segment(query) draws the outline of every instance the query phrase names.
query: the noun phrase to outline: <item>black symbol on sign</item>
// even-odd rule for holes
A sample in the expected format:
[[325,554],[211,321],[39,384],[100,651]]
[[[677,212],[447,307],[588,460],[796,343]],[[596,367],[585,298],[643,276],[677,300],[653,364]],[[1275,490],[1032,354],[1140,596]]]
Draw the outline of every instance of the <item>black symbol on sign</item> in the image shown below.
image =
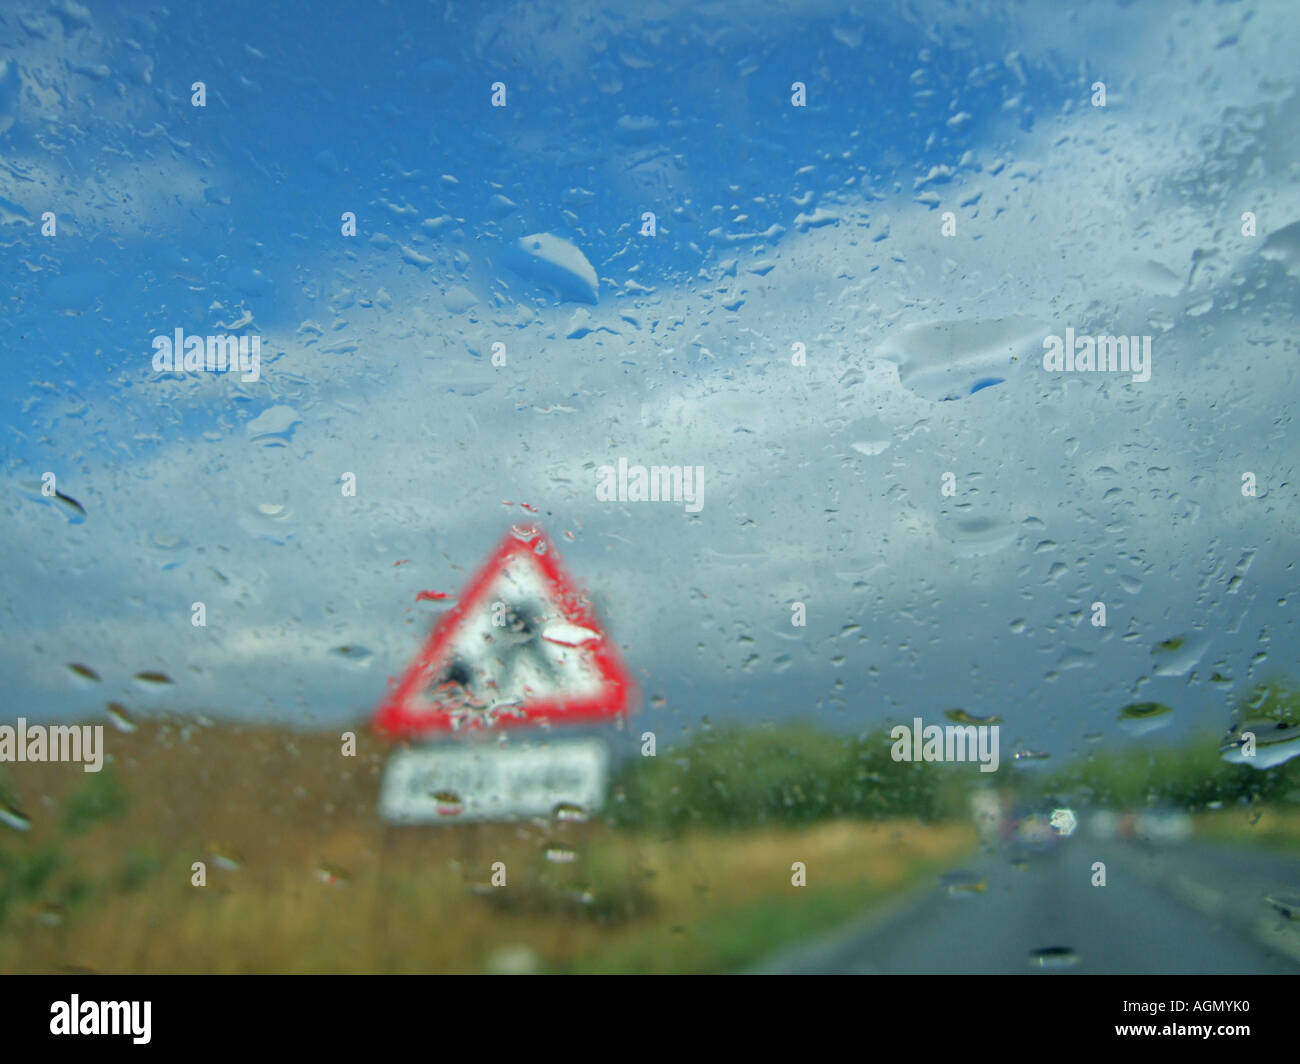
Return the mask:
[[[547,619],[541,606],[534,602],[520,602],[506,606],[503,626],[493,628],[486,641],[490,644],[486,651],[488,658],[496,667],[484,663],[477,666],[462,655],[453,656],[428,687],[426,692],[439,701],[470,709],[486,709],[503,702],[502,693],[516,691],[515,680],[531,665],[531,675],[540,676],[553,685],[558,685],[558,677],[554,663],[544,650],[542,633]],[[520,688],[527,686],[520,680]]]

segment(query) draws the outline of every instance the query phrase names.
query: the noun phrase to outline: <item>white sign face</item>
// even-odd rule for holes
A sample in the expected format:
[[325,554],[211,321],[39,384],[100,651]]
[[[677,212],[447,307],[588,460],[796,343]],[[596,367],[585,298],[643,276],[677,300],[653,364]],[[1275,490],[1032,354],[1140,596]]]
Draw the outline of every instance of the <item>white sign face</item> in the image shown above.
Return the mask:
[[441,673],[430,676],[430,688],[422,693],[425,708],[436,708],[440,703],[438,688],[451,676],[455,678],[469,705],[482,710],[507,710],[531,702],[563,696],[576,699],[597,697],[604,689],[604,679],[596,672],[587,647],[600,643],[602,634],[565,621],[563,610],[537,561],[529,550],[514,553],[478,601],[480,607],[465,614],[444,649]]
[[561,815],[589,816],[602,807],[608,774],[609,754],[606,745],[598,739],[552,741],[544,746],[447,745],[401,750],[390,757],[380,793],[380,814],[388,823],[401,824],[503,820]]

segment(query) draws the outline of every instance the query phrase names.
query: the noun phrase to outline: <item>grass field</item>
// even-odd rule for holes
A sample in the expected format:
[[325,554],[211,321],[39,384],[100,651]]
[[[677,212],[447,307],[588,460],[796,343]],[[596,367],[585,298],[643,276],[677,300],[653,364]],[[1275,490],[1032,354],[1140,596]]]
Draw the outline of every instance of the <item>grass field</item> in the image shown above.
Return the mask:
[[1300,853],[1300,809],[1267,806],[1258,808],[1222,810],[1199,815],[1194,821],[1197,838],[1227,844],[1255,846],[1288,853]]
[[[716,971],[745,966],[786,942],[835,926],[874,902],[965,857],[976,844],[967,825],[831,821],[800,830],[693,831],[672,839],[615,830],[596,820],[391,828],[374,810],[386,750],[359,727],[357,757],[342,758],[338,735],[306,735],[271,729],[145,721],[133,734],[105,732],[113,763],[94,775],[74,765],[5,765],[0,804],[30,819],[25,832],[0,823],[0,972],[239,972]],[[807,887],[791,886],[792,863],[807,867]],[[193,886],[193,863],[205,864],[206,886]],[[505,886],[492,885],[493,862],[504,863]]]

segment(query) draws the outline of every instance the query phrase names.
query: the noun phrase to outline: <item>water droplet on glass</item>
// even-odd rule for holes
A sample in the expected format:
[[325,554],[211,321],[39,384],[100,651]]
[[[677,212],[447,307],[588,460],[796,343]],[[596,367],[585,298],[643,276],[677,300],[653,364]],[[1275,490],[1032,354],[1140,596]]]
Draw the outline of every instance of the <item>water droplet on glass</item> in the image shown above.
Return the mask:
[[107,715],[118,731],[129,734],[137,731],[137,726],[127,708],[117,701],[107,703],[106,710]]
[[1292,921],[1300,921],[1300,894],[1292,892],[1275,892],[1265,896],[1265,902],[1286,919]]
[[1066,969],[1076,966],[1080,960],[1079,954],[1070,947],[1060,946],[1053,946],[1039,949],[1031,952],[1030,957],[1030,964],[1034,967],[1047,970],[1057,970]]
[[162,686],[175,683],[167,674],[160,671],[152,670],[148,670],[136,673],[134,679],[143,684]]
[[1014,756],[1014,760],[1018,762],[1027,761],[1046,760],[1050,758],[1050,753],[1043,751],[1037,751],[1023,748],[1015,751]]
[[359,668],[364,668],[369,665],[373,657],[373,652],[367,647],[351,644],[333,647],[329,653],[347,664]]
[[328,886],[344,886],[350,881],[350,876],[345,872],[335,867],[327,865],[319,865],[315,871],[315,878],[322,884]]
[[554,807],[554,819],[564,822],[585,823],[589,819],[583,807],[574,803],[561,802]]
[[1208,637],[1176,635],[1160,642],[1152,649],[1152,656],[1156,663],[1155,674],[1161,676],[1184,676],[1199,662],[1211,642]]
[[576,851],[571,848],[557,844],[550,844],[545,851],[545,858],[549,863],[566,864],[575,862],[578,857]]
[[68,663],[67,668],[76,675],[91,682],[99,682],[101,678],[97,672],[88,666],[80,663]]
[[1222,760],[1235,764],[1245,764],[1260,770],[1268,769],[1284,763],[1300,754],[1300,728],[1290,722],[1258,719],[1234,724],[1219,749]]
[[30,829],[30,819],[13,806],[8,804],[0,804],[0,823],[19,831],[26,831]]
[[1001,723],[1001,718],[995,715],[985,716],[977,716],[959,708],[947,709],[944,714],[946,718],[960,724],[967,725],[996,725]]
[[984,894],[987,888],[987,879],[969,870],[956,870],[945,875],[941,881],[941,885],[946,888],[947,894],[951,897],[970,897]]
[[440,816],[452,817],[460,815],[463,811],[464,807],[462,798],[456,792],[445,789],[431,791],[431,796],[437,804],[437,811]]
[[243,863],[242,857],[230,847],[210,843],[207,848],[210,862],[216,867],[225,871],[234,871],[239,869]]
[[1118,718],[1124,731],[1131,735],[1142,735],[1166,726],[1170,721],[1167,715],[1172,712],[1171,707],[1163,703],[1148,701],[1127,704],[1120,709]]
[[64,911],[62,907],[53,903],[44,903],[37,911],[37,919],[43,925],[51,927],[57,927],[62,925],[64,918]]

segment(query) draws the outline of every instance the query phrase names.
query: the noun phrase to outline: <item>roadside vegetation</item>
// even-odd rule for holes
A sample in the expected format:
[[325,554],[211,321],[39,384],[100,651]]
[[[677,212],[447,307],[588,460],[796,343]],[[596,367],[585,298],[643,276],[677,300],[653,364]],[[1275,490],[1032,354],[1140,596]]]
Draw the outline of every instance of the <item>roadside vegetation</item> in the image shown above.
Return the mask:
[[[360,731],[358,756],[341,762],[336,736],[146,720],[133,735],[109,735],[115,762],[96,775],[72,765],[9,765],[0,784],[8,820],[0,825],[0,972],[217,972],[720,971],[744,966],[797,938],[830,928],[970,853],[976,842],[968,824],[936,822],[929,788],[918,781],[909,799],[865,806],[871,779],[857,780],[853,807],[822,797],[815,780],[843,741],[806,734],[801,774],[784,783],[780,766],[766,766],[719,816],[687,817],[672,790],[686,780],[690,802],[775,754],[791,736],[768,733],[724,756],[716,742],[704,744],[712,760],[674,750],[663,761],[694,757],[694,772],[673,765],[662,779],[626,769],[618,775],[607,816],[501,825],[388,826],[377,817],[375,800],[387,749]],[[805,867],[807,886],[793,886],[795,861]],[[492,885],[495,862],[504,864],[505,886]],[[205,886],[194,886],[194,862],[203,862]]]
[[[375,813],[387,748],[358,728],[359,756],[342,760],[337,736],[163,719],[142,722],[132,734],[109,732],[112,763],[93,775],[74,765],[7,764],[0,778],[0,971],[229,972],[718,971],[745,967],[785,944],[835,927],[870,906],[970,858],[977,845],[970,809],[970,790],[991,785],[976,766],[894,762],[887,728],[846,738],[802,725],[710,728],[654,758],[632,757],[618,766],[603,815],[501,825],[388,826]],[[1193,814],[1201,838],[1300,852],[1300,757],[1266,771],[1222,761],[1218,734],[1195,736],[1175,745],[1140,742],[1094,750],[1049,772],[1002,770],[997,780],[1018,805],[1116,809],[1174,808]],[[1273,681],[1244,695],[1241,708],[1251,719],[1300,720],[1300,694],[1292,684]],[[505,885],[492,884],[495,862],[504,865]],[[794,886],[796,861],[803,866],[807,886]],[[195,886],[195,862],[203,864],[204,886]]]

